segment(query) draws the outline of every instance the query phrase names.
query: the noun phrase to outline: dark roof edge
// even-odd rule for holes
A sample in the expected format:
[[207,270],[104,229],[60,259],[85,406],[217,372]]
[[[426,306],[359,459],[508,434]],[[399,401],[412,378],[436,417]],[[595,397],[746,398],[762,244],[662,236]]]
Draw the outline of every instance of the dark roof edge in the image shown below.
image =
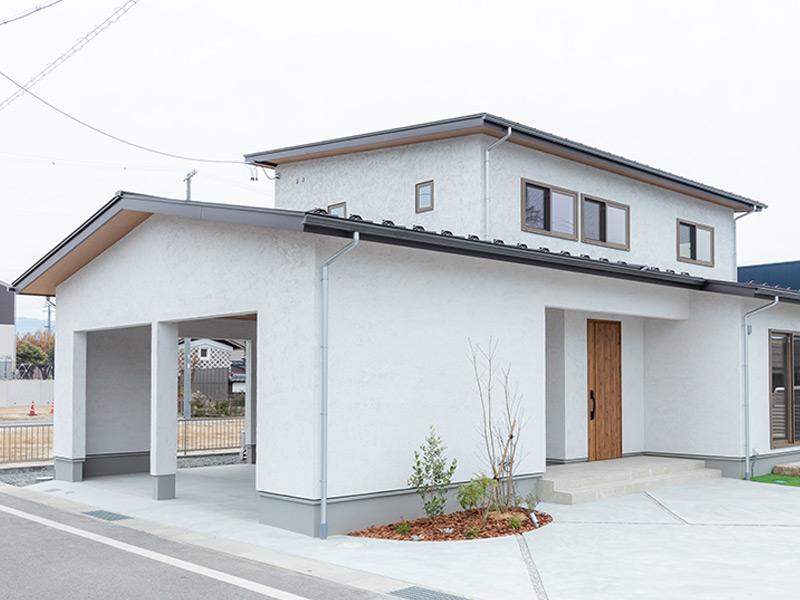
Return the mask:
[[469,240],[462,237],[426,231],[417,231],[395,226],[380,225],[364,221],[352,220],[308,213],[304,220],[304,232],[349,237],[358,230],[361,240],[490,259],[606,276],[698,289],[705,289],[708,281],[703,278],[677,274],[650,268],[645,265],[625,265],[510,245],[500,244],[482,240]]
[[23,289],[123,210],[147,213],[168,215],[231,223],[273,227],[301,231],[303,213],[285,210],[170,199],[154,196],[123,191],[118,191],[115,196],[43,257],[16,279],[12,285],[14,289]]
[[252,153],[244,155],[245,161],[272,167],[277,166],[276,159],[297,157],[315,152],[346,150],[366,145],[457,131],[479,127],[488,127],[499,132],[511,127],[514,134],[534,140],[540,144],[577,153],[622,168],[639,172],[655,178],[709,194],[746,208],[762,210],[768,205],[749,198],[710,186],[616,155],[500,117],[486,113],[465,116],[321,141]]
[[504,129],[510,127],[539,141],[573,150],[579,153],[591,156],[613,164],[644,173],[652,176],[718,196],[737,203],[760,210],[767,208],[767,205],[749,198],[670,173],[599,149],[536,129],[490,114],[485,114],[485,120],[495,124]]

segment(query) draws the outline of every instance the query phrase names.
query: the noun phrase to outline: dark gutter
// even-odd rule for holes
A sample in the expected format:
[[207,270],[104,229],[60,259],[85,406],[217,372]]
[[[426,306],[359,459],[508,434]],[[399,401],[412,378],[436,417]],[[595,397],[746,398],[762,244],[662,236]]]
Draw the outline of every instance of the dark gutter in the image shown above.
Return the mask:
[[707,279],[665,271],[643,265],[629,265],[516,246],[499,244],[481,240],[470,240],[462,237],[385,225],[308,213],[305,217],[302,228],[305,232],[349,238],[357,230],[362,241],[367,241],[494,260],[610,277],[705,290]]

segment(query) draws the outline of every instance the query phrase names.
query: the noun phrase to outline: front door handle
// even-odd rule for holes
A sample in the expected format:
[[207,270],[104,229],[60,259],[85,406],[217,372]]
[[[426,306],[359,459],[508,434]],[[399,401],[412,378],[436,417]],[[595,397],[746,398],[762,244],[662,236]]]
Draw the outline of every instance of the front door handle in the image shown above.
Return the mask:
[[592,401],[592,407],[590,415],[590,420],[594,420],[595,419],[595,415],[596,403],[595,394],[594,390],[590,390],[590,397]]

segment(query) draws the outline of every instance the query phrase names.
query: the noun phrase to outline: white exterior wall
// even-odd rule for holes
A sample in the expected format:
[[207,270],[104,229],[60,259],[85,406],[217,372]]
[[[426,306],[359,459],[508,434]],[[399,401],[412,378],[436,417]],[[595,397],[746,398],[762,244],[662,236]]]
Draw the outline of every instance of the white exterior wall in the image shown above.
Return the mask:
[[[55,451],[57,456],[83,458],[86,440],[81,428],[86,418],[80,405],[80,391],[73,391],[73,332],[146,325],[159,321],[176,321],[224,315],[258,313],[258,333],[264,341],[259,349],[258,397],[264,399],[259,409],[259,460],[257,468],[257,487],[284,494],[313,497],[318,487],[318,476],[286,459],[292,455],[309,462],[315,455],[315,397],[316,325],[313,237],[296,233],[177,218],[153,216],[58,287],[59,308],[56,397],[57,402]],[[67,435],[66,431],[77,431],[76,436]],[[287,432],[284,423],[292,425]]]
[[[733,210],[721,206],[508,142],[492,150],[490,168],[490,238],[560,251],[654,266],[714,279],[736,280],[734,249]],[[496,139],[483,134],[285,164],[278,167],[280,178],[276,183],[276,207],[307,210],[347,201],[348,215],[354,213],[371,220],[389,219],[404,225],[418,224],[430,230],[449,230],[458,235],[473,234],[482,236],[484,216],[484,149]],[[521,182],[523,178],[628,205],[630,222],[630,251],[611,248],[522,231]],[[715,264],[711,267],[677,261],[677,218],[713,227]],[[415,215],[414,184],[433,179],[434,183],[434,210]]]
[[[799,451],[800,447],[771,448],[770,397],[770,349],[769,330],[777,330],[791,332],[800,332],[800,306],[789,304],[780,305],[755,315],[749,320],[753,330],[749,338],[750,384],[750,411],[751,449],[756,449],[760,455],[772,453],[777,454]],[[748,311],[770,303],[764,300],[744,302],[743,311]]]
[[740,298],[700,292],[690,292],[689,318],[683,321],[646,320],[644,325],[645,403],[645,450],[652,452],[734,457],[742,456],[741,383],[741,353]]
[[[448,455],[459,459],[458,481],[487,468],[477,459],[478,439],[475,428],[481,419],[468,357],[468,339],[485,344],[490,336],[499,341],[498,356],[501,365],[510,364],[524,399],[525,425],[520,473],[542,473],[545,467],[546,420],[551,423],[545,407],[545,382],[551,375],[545,367],[545,308],[553,306],[584,311],[569,318],[570,353],[565,385],[570,391],[570,423],[580,416],[584,431],[582,444],[571,439],[570,456],[586,457],[585,389],[586,379],[585,318],[593,316],[623,320],[625,334],[624,450],[629,453],[643,450],[643,414],[642,318],[637,315],[679,320],[687,317],[688,297],[685,291],[570,273],[364,243],[331,268],[330,492],[332,496],[405,488],[415,449],[421,444],[431,423],[449,447]],[[344,242],[325,241],[326,257]],[[350,411],[342,408],[343,402],[352,402]]]
[[[354,213],[378,222],[388,219],[405,226],[418,224],[429,230],[439,231],[445,229],[461,234],[481,234],[483,186],[482,164],[483,154],[481,140],[478,135],[285,164],[277,168],[280,177],[276,182],[275,207],[305,211],[346,201],[348,216]],[[415,184],[434,179],[434,211],[415,214]]]
[[90,455],[121,452],[150,451],[150,327],[137,327],[87,333],[86,433],[86,453]]
[[15,326],[12,324],[0,324],[0,360],[14,360],[16,353],[16,345]]
[[562,461],[586,460],[588,456],[587,390],[588,379],[587,319],[621,321],[622,371],[622,454],[640,453],[645,450],[644,429],[644,339],[642,318],[604,313],[569,311],[548,309],[548,334],[553,333],[555,337],[547,339],[548,353],[557,367],[558,373],[550,373],[548,364],[548,384],[553,386],[548,392],[547,458]]
[[[658,187],[511,143],[506,143],[492,150],[490,182],[491,187],[490,236],[509,242],[522,242],[532,247],[546,246],[552,251],[568,251],[572,254],[587,254],[595,258],[601,257],[673,270],[707,278],[736,280],[733,240],[733,211],[719,205],[680,194]],[[630,206],[630,251],[621,250],[522,231],[521,199],[521,182],[524,178]],[[707,267],[677,260],[677,218],[713,227],[715,244],[715,267]],[[495,140],[482,135],[486,146]]]

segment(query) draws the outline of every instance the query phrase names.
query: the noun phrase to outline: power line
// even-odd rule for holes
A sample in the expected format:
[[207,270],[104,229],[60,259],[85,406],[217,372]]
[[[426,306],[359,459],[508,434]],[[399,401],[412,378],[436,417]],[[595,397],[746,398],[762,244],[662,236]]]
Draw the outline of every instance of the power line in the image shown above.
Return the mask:
[[12,17],[7,18],[0,22],[0,26],[22,19],[35,13],[55,5],[61,2],[63,0],[53,0],[51,2],[37,6],[24,12]]
[[26,93],[63,116],[99,134],[126,145],[145,151],[167,157],[195,162],[222,164],[249,164],[240,160],[220,160],[191,157],[164,152],[129,141],[99,129],[67,113],[35,94],[0,70],[0,75],[7,80],[20,89],[20,93]]
[[86,35],[79,39],[75,44],[56,59],[50,63],[40,72],[13,94],[0,103],[0,111],[22,96],[24,92],[33,86],[74,55],[96,37],[104,30],[120,19],[126,12],[136,4],[139,0],[128,0],[125,4],[118,8],[104,21],[98,25]]

